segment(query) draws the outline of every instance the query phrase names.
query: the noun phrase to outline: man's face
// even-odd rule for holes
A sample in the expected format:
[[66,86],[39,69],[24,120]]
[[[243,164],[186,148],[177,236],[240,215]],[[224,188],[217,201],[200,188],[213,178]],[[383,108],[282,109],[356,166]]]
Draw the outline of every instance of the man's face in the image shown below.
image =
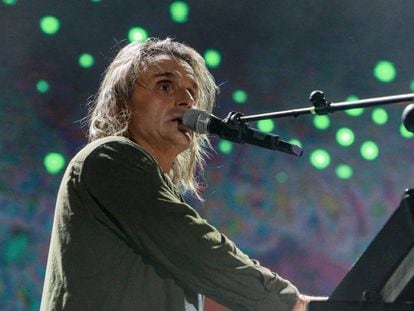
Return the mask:
[[187,109],[191,108],[194,103],[197,92],[197,86],[194,72],[190,65],[186,62],[169,55],[162,54],[153,57],[145,66],[136,82],[130,102],[130,108],[132,113],[129,128],[130,138],[145,148],[156,157],[175,157],[189,147],[192,138],[192,134],[182,126],[181,120],[184,113]]

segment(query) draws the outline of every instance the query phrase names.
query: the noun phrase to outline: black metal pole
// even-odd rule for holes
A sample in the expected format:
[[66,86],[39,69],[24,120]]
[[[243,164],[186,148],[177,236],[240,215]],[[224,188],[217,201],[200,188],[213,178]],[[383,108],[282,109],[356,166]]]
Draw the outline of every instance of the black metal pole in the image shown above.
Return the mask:
[[344,102],[332,103],[325,102],[324,94],[320,91],[315,91],[310,94],[310,99],[314,106],[310,107],[290,110],[245,116],[238,117],[241,122],[249,122],[267,119],[273,119],[285,117],[296,117],[305,114],[311,114],[322,115],[335,112],[357,108],[363,108],[382,105],[408,102],[412,102],[414,99],[414,93],[404,94],[389,96],[365,99]]

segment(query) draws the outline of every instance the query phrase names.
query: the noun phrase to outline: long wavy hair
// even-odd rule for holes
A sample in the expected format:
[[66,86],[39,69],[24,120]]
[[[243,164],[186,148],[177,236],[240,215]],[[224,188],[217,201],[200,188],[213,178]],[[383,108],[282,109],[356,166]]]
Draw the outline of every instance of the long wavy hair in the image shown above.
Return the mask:
[[[120,136],[129,137],[128,128],[131,115],[129,104],[133,91],[134,84],[139,76],[144,64],[157,55],[164,54],[171,55],[187,62],[193,68],[198,86],[197,100],[194,106],[201,110],[212,111],[218,89],[213,77],[207,68],[204,60],[199,53],[192,48],[182,43],[177,42],[169,38],[162,40],[151,38],[142,43],[132,42],[121,49],[106,70],[98,92],[94,99],[90,102],[87,120],[89,128],[88,134],[89,142],[100,138],[110,136]],[[190,148],[178,155],[173,164],[170,174],[173,182],[181,192],[188,192],[201,200],[200,192],[201,184],[197,176],[202,174],[205,164],[205,159],[207,155],[207,149],[211,147],[208,137],[204,134],[193,133],[193,137]]]

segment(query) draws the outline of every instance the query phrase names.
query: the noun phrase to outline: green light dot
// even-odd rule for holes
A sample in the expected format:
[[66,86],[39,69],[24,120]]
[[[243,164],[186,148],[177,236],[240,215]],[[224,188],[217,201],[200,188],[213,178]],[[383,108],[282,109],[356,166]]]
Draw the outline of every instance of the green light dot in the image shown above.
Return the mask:
[[12,262],[17,260],[23,256],[26,249],[27,249],[28,245],[28,239],[26,235],[20,235],[13,237],[8,243],[5,253],[6,261],[8,262]]
[[221,62],[221,55],[218,51],[213,49],[208,49],[210,50],[206,50],[204,54],[204,58],[208,67],[213,68],[218,68]]
[[46,34],[51,35],[55,34],[59,29],[60,27],[60,22],[56,17],[52,16],[45,16],[40,19],[40,27],[42,31]]
[[378,146],[375,142],[371,141],[366,141],[361,145],[360,152],[363,158],[367,160],[373,160],[377,158],[379,154],[379,150]]
[[233,143],[229,141],[225,140],[220,140],[218,144],[219,151],[224,154],[230,154],[232,152],[233,148]]
[[239,104],[242,104],[247,102],[248,97],[247,93],[243,90],[238,89],[233,92],[232,97],[233,101]]
[[93,2],[97,3],[103,1],[101,0],[91,0],[91,2]]
[[349,116],[353,116],[354,117],[362,115],[364,111],[364,108],[352,108],[354,109],[350,109],[345,111]]
[[94,57],[90,54],[86,53],[84,53],[80,55],[78,61],[79,65],[84,68],[90,68],[94,65],[95,61]]
[[170,8],[170,13],[171,19],[175,22],[179,23],[183,23],[188,21],[189,9],[189,7],[187,3],[182,1],[176,1],[171,3]]
[[148,37],[148,32],[144,29],[140,27],[133,27],[129,29],[128,34],[128,40],[131,42],[138,42],[140,43],[145,42]]
[[379,202],[371,205],[370,210],[371,215],[376,218],[381,218],[383,219],[387,212],[388,208],[384,203],[385,202]]
[[343,179],[349,179],[352,177],[353,173],[353,169],[348,165],[344,164],[341,164],[336,167],[335,172],[338,178]]
[[349,101],[355,101],[359,100],[359,97],[355,95],[351,95],[349,96],[344,100]]
[[296,139],[290,139],[288,142],[291,144],[298,145],[296,146],[302,147],[302,144],[300,140]]
[[388,119],[388,114],[386,110],[382,108],[377,108],[372,111],[371,118],[374,123],[378,125],[383,125],[387,123]]
[[17,0],[3,0],[3,3],[6,5],[15,5],[17,2]]
[[407,130],[403,124],[401,124],[400,129],[400,133],[402,137],[406,138],[410,138],[414,137],[414,133],[411,132]]
[[318,149],[314,151],[313,151],[310,156],[310,161],[313,166],[318,169],[324,169],[329,166],[331,159],[330,161],[330,157],[329,153],[322,149]]
[[396,77],[397,72],[395,67],[393,63],[389,61],[383,60],[378,62],[375,66],[373,71],[375,78],[381,82],[388,83],[388,82],[392,82]]
[[261,120],[257,122],[257,126],[260,131],[268,133],[273,131],[275,127],[275,124],[273,120],[268,119],[266,120]]
[[284,183],[288,181],[289,177],[287,173],[282,171],[282,172],[277,173],[275,177],[277,182],[280,183]]
[[51,152],[46,155],[44,159],[44,165],[47,171],[51,174],[56,174],[60,172],[63,168],[65,165],[65,159],[62,154],[53,152]]
[[414,92],[414,80],[411,80],[410,84],[409,88],[410,86],[410,90]]
[[39,93],[44,93],[48,92],[49,88],[49,83],[45,80],[39,80],[36,84],[36,88]]
[[352,130],[348,128],[341,128],[337,131],[336,135],[336,139],[339,145],[344,146],[349,146],[353,144],[355,138],[354,134]]
[[320,130],[324,130],[328,128],[329,128],[330,124],[330,119],[328,116],[324,115],[315,115],[313,118],[313,123],[315,127],[316,128]]
[[[349,115],[354,117],[362,115],[364,111],[364,108],[355,108],[353,109],[345,110],[345,113]],[[354,95],[351,95],[346,98],[346,101],[356,101],[360,99],[358,97]]]

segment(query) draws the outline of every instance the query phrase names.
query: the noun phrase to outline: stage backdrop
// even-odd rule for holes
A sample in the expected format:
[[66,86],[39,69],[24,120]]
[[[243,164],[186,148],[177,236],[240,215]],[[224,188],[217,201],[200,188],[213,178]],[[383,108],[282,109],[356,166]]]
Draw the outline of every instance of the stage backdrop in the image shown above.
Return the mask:
[[[82,121],[87,111],[87,103],[96,92],[104,70],[119,49],[132,40],[142,41],[149,37],[171,37],[195,47],[202,54],[221,88],[214,113],[221,118],[231,111],[252,114],[310,107],[309,94],[316,89],[324,91],[328,101],[335,102],[414,92],[413,32],[414,28],[414,4],[411,0],[341,1],[287,1],[219,1],[103,0],[49,1],[1,0],[0,5],[0,107],[0,310],[37,310],[39,306],[57,190],[65,167],[70,159],[86,142]],[[248,145],[237,145],[212,136],[214,148],[206,168],[205,204],[188,199],[202,215],[239,245],[241,249],[284,277],[293,281],[303,293],[328,296],[398,205],[405,188],[413,187],[414,141],[411,134],[401,127],[401,116],[404,106],[400,104],[340,112],[323,116],[304,116],[252,122],[251,126],[279,135],[281,139],[298,143],[304,150],[303,157],[297,157]],[[221,309],[208,301],[208,310]]]

